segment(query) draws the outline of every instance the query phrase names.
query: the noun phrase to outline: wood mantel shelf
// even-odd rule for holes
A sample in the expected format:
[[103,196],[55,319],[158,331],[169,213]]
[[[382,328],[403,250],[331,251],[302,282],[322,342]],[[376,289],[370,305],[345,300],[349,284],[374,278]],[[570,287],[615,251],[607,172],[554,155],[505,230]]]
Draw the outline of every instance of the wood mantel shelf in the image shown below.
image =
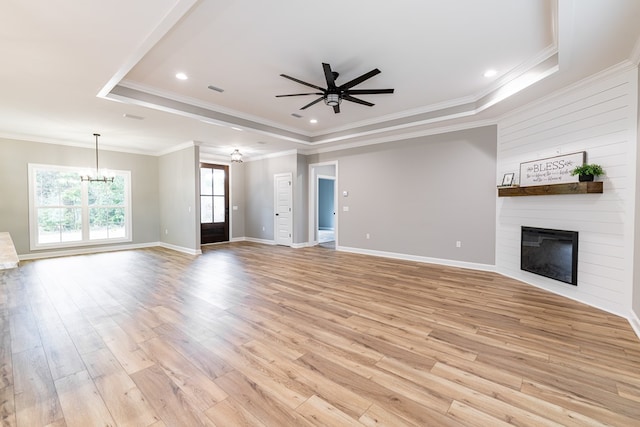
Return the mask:
[[537,186],[515,187],[506,187],[498,188],[498,197],[532,196],[547,195],[574,194],[592,194],[603,193],[603,182],[599,181],[595,182],[581,182],[545,185]]

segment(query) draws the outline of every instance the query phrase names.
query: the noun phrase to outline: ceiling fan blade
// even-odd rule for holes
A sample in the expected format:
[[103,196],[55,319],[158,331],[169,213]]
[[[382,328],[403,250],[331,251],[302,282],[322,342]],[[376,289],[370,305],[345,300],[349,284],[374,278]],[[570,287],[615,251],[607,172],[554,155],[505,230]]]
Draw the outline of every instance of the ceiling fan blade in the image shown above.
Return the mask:
[[288,97],[297,96],[316,95],[325,95],[322,93],[316,92],[314,93],[304,93],[290,94],[280,95],[276,95],[276,97]]
[[347,94],[346,94],[341,97],[345,100],[347,100],[356,103],[368,106],[374,106],[375,104],[356,98],[351,96]]
[[339,105],[335,105],[334,107],[333,105],[334,113],[336,114],[340,113],[340,107]]
[[288,76],[284,74],[280,74],[280,76],[291,80],[303,85],[311,87],[319,90],[324,92],[322,93],[324,93],[325,89],[315,85],[305,82],[290,76]]
[[299,109],[302,110],[303,110],[319,102],[325,98],[323,97],[321,97],[317,99],[306,105]]
[[340,90],[345,90],[357,85],[374,76],[380,73],[381,72],[380,70],[376,68],[367,73],[364,74],[344,84],[339,87]]
[[325,63],[322,63],[323,68],[325,77],[327,84],[327,89],[335,89],[336,87],[334,75],[329,64]]
[[352,89],[354,90],[349,90],[345,91],[345,94],[355,95],[372,94],[390,94],[394,93],[394,89],[362,89],[358,90],[356,89]]

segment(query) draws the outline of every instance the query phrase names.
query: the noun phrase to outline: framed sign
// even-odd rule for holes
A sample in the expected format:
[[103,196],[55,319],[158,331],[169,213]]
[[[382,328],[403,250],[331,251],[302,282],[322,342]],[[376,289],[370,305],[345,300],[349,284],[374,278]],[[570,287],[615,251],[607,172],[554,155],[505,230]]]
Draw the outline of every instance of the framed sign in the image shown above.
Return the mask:
[[569,173],[577,166],[584,165],[586,154],[584,151],[570,154],[553,157],[522,163],[520,165],[520,186],[530,186],[578,182],[578,176],[573,176]]

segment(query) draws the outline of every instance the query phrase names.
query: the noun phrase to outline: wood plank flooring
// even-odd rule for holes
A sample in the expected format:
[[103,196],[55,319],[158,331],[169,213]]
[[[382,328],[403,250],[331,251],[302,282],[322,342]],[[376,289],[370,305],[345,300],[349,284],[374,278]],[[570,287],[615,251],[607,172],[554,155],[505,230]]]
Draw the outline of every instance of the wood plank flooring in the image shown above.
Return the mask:
[[3,426],[188,426],[554,426],[640,426],[640,343],[626,320],[495,274],[343,253],[321,248],[294,249],[245,243],[210,246],[196,258],[160,248],[23,262],[19,268],[0,272],[0,417]]

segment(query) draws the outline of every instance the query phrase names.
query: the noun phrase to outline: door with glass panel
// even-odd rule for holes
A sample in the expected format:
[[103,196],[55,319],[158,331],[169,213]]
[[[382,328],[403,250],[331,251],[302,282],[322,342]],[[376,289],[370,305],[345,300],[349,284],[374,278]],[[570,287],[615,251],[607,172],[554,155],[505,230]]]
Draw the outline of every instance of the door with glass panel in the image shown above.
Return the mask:
[[215,243],[229,240],[229,199],[228,166],[200,163],[200,170],[201,239],[201,244]]

